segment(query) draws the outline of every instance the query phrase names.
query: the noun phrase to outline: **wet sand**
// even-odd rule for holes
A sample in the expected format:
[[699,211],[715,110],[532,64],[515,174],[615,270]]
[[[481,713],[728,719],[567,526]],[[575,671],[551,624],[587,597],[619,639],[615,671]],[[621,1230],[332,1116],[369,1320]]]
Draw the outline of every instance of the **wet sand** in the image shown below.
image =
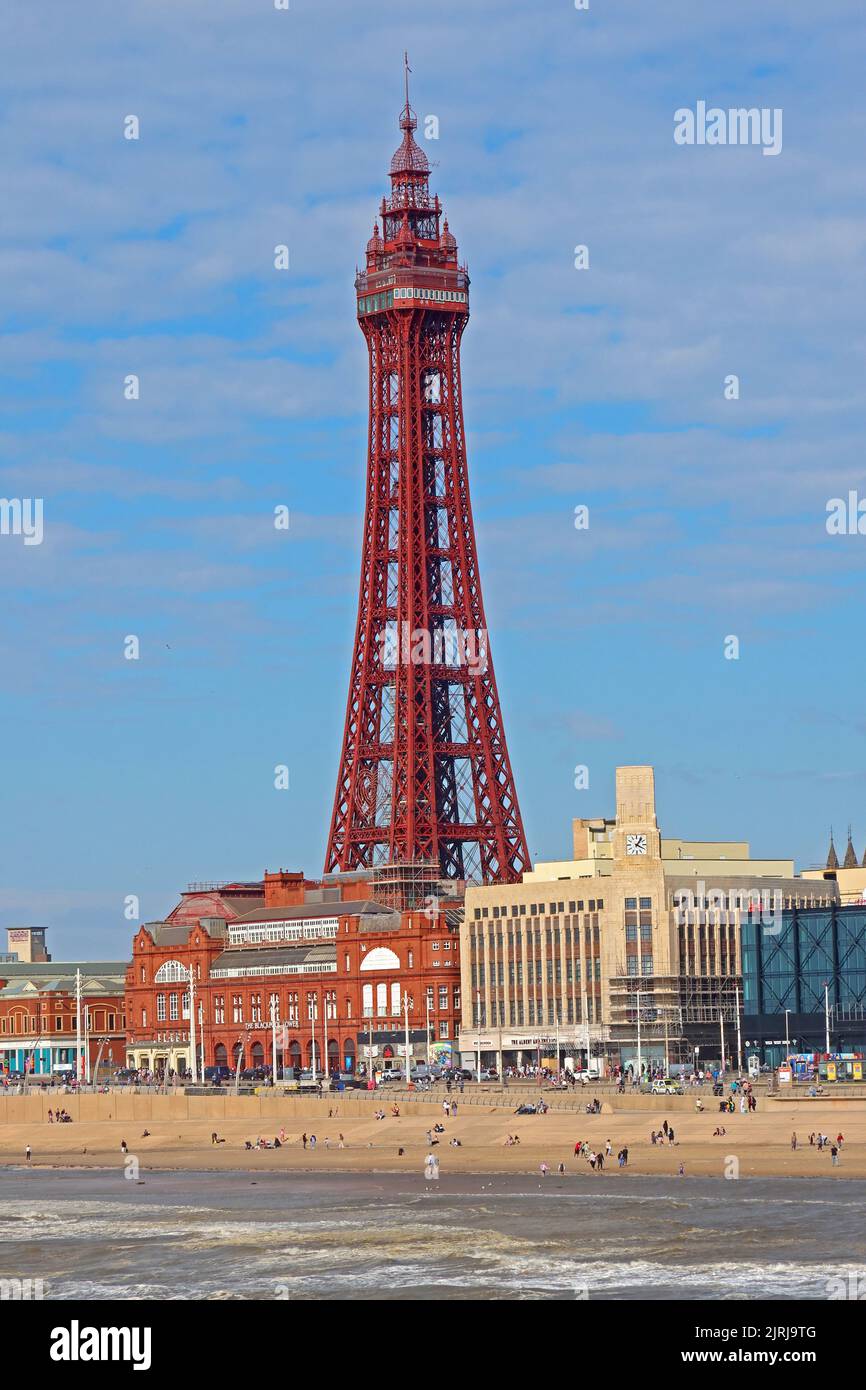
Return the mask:
[[[120,1148],[122,1139],[142,1170],[276,1171],[353,1173],[419,1171],[429,1147],[425,1133],[437,1120],[446,1127],[435,1148],[442,1173],[537,1173],[543,1161],[555,1172],[561,1161],[570,1175],[584,1175],[593,1182],[632,1175],[675,1176],[683,1163],[686,1177],[776,1176],[866,1178],[866,1108],[857,1105],[768,1103],[753,1116],[626,1111],[597,1115],[552,1111],[540,1116],[517,1116],[503,1109],[495,1113],[459,1112],[456,1120],[404,1110],[396,1119],[385,1101],[386,1120],[340,1114],[340,1104],[311,1101],[305,1116],[259,1121],[257,1130],[245,1119],[211,1120],[96,1121],[57,1125],[39,1121],[0,1124],[0,1165],[25,1166],[25,1145],[31,1144],[33,1167],[121,1168],[125,1161]],[[586,1159],[573,1157],[578,1138],[599,1151],[609,1138],[613,1151],[601,1173],[593,1173]],[[808,1134],[812,1131],[845,1136],[838,1167],[833,1168],[829,1152],[809,1146]],[[274,1139],[284,1123],[287,1142],[278,1150],[245,1150],[244,1140]],[[649,1131],[660,1129],[665,1117],[675,1129],[675,1145],[652,1146]],[[629,1150],[628,1167],[619,1169],[615,1155],[625,1144]],[[302,1133],[316,1136],[316,1148],[303,1147]],[[211,1145],[211,1132],[215,1128],[226,1143]],[[791,1130],[797,1131],[799,1147],[791,1151]],[[507,1135],[518,1135],[520,1144],[507,1146]],[[727,1134],[715,1138],[713,1132],[721,1123]],[[449,1146],[456,1136],[461,1147]],[[342,1131],[345,1147],[338,1147]]]

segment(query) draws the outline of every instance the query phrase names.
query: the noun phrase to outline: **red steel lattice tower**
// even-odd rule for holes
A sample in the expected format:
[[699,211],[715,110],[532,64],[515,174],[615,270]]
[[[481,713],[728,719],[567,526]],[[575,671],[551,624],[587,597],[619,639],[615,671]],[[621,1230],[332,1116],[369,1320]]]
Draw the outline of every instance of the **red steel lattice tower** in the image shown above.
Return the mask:
[[341,759],[325,866],[326,872],[422,861],[438,865],[444,879],[516,881],[530,864],[506,743],[485,621],[468,484],[461,395],[460,342],[468,317],[468,278],[437,197],[429,194],[429,162],[413,136],[418,122],[409,102],[407,75],[406,100],[399,123],[404,135],[390,166],[391,189],[367,247],[365,268],[356,278],[358,319],[369,350],[369,432],[367,485],[358,616]]

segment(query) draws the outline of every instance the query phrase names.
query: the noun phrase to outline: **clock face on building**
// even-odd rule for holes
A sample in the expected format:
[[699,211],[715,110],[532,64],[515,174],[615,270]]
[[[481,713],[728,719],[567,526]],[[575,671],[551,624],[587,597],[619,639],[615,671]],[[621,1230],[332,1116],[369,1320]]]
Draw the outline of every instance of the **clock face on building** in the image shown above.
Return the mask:
[[626,838],[626,853],[631,856],[640,855],[645,855],[647,851],[647,839],[645,834],[628,834]]

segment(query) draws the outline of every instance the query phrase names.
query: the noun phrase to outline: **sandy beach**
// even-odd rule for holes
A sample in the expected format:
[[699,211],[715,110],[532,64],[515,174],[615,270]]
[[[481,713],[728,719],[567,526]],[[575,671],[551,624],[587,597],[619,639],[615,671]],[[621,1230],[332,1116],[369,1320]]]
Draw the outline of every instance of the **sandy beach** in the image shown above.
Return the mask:
[[[543,1115],[517,1116],[504,1109],[480,1114],[467,1108],[454,1119],[404,1109],[398,1118],[391,1115],[391,1102],[383,1102],[386,1119],[342,1113],[340,1105],[311,1101],[303,1114],[261,1120],[100,1120],[58,1124],[30,1120],[0,1124],[0,1164],[24,1166],[26,1145],[32,1146],[31,1167],[123,1167],[122,1140],[141,1169],[325,1172],[418,1172],[429,1149],[426,1132],[437,1121],[446,1127],[436,1147],[442,1173],[537,1173],[544,1161],[554,1173],[562,1161],[567,1173],[598,1182],[635,1175],[677,1175],[681,1163],[687,1176],[731,1176],[866,1177],[866,1110],[862,1105],[771,1103],[754,1115],[731,1115],[629,1111],[591,1115],[551,1111]],[[809,1145],[809,1131],[845,1136],[838,1167],[832,1167],[830,1153]],[[576,1140],[586,1140],[595,1151],[613,1146],[602,1173],[593,1172],[586,1159],[573,1156]],[[652,1146],[649,1134],[666,1120],[675,1127],[675,1143]],[[279,1149],[247,1150],[244,1143],[262,1137],[272,1141],[284,1126],[287,1140]],[[625,1145],[629,1151],[627,1168],[619,1169],[615,1155]],[[214,1128],[225,1142],[214,1146],[210,1136]],[[793,1129],[799,1137],[796,1152],[790,1147]],[[520,1144],[507,1146],[508,1135],[517,1135]],[[712,1134],[721,1123],[725,1136]]]

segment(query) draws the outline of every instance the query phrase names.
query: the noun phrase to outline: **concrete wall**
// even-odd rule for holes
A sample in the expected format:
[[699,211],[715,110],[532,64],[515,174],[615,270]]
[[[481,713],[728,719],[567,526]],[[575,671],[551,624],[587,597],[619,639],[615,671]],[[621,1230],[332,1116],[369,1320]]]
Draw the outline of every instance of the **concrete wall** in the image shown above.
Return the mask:
[[[225,1096],[188,1097],[184,1095],[138,1094],[118,1092],[109,1094],[5,1096],[0,1094],[0,1123],[46,1123],[49,1109],[65,1108],[75,1122],[123,1121],[142,1122],[175,1120],[188,1121],[223,1121],[229,1119],[252,1121],[268,1118],[281,1119],[297,1116],[326,1116],[329,1109],[342,1116],[370,1117],[373,1108],[367,1099],[323,1096],[321,1100],[313,1097]],[[411,1101],[412,1114],[441,1114],[441,1103]],[[387,1113],[395,1100],[404,1109],[403,1098],[378,1096],[378,1102]]]

